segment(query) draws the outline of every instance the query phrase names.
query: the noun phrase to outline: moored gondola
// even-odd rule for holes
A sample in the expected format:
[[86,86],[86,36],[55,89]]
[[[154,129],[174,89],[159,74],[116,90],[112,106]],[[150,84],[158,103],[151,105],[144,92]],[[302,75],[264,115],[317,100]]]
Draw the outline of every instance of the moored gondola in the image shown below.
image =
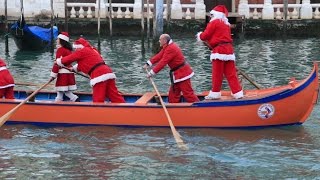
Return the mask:
[[15,43],[20,50],[32,50],[30,51],[44,50],[48,49],[51,45],[51,39],[56,40],[56,39],[58,35],[58,28],[55,26],[53,26],[53,39],[51,36],[51,28],[45,28],[38,26],[30,26],[26,24],[23,14],[21,14],[21,16],[18,21],[13,24],[10,29],[10,32],[14,39]]

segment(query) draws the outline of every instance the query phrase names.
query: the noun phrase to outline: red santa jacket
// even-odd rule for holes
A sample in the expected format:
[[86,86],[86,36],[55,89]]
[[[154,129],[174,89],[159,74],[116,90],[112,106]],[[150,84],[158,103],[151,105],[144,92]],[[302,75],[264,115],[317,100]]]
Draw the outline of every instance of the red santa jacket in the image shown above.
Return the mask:
[[212,53],[210,57],[211,60],[217,59],[222,60],[235,60],[235,58],[234,51],[232,43],[233,41],[231,37],[231,31],[230,26],[226,24],[220,19],[212,19],[208,24],[204,32],[200,33],[199,36],[200,40],[208,42],[212,49]]
[[147,63],[151,66],[154,64],[156,64],[150,72],[155,74],[162,70],[167,64],[171,70],[174,70],[173,75],[173,82],[175,83],[183,81],[191,78],[194,74],[193,70],[189,64],[185,62],[185,59],[179,46],[174,43],[171,40],[168,45],[164,45],[159,53],[152,57]]
[[[64,68],[62,68],[56,64],[54,64],[52,68],[52,70],[50,76],[56,78],[58,73],[73,73],[68,70]],[[62,57],[64,57],[71,54],[72,52],[68,49],[64,47],[62,47],[62,46],[58,48],[56,54],[56,59]],[[67,67],[71,67],[71,65],[70,65]]]
[[[90,75],[91,80],[90,81],[90,85],[93,86],[98,83],[101,82],[105,81],[109,79],[115,79],[116,77],[111,68],[105,64],[97,66],[96,65],[104,62],[101,56],[98,51],[97,51],[92,47],[87,44],[83,44],[84,46],[83,48],[75,51],[71,54],[60,59],[59,57],[57,60],[57,64],[61,66],[62,64],[65,65],[69,65],[73,62],[77,62],[77,66],[74,66],[76,71],[81,71],[83,72]],[[94,70],[89,74],[89,72],[95,66]]]
[[14,86],[14,80],[11,74],[6,67],[6,65],[4,61],[5,60],[0,59],[0,89],[4,89],[5,88]]

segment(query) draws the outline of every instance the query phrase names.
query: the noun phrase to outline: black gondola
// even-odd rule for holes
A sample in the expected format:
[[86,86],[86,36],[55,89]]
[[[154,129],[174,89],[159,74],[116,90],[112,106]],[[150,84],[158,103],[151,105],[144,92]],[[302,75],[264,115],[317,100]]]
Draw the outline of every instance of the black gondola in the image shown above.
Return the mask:
[[[21,50],[43,50],[48,49],[51,45],[51,28],[45,28],[37,26],[28,26],[25,21],[24,18],[23,13],[20,18],[17,22],[12,25],[10,31],[18,48]],[[55,26],[53,26],[53,37],[54,41],[57,38],[58,34],[58,28]]]

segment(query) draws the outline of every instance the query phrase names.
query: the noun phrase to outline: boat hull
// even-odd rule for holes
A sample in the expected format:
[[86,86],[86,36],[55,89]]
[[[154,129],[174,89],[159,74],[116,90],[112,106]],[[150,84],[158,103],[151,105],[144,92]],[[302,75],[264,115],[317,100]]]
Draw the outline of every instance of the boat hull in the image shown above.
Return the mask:
[[[231,99],[226,95],[226,98],[218,101],[203,101],[196,103],[177,103],[175,104],[165,103],[174,125],[177,127],[222,127],[226,128],[249,127],[261,127],[283,125],[301,124],[305,122],[312,111],[314,106],[317,102],[319,85],[318,80],[318,67],[316,63],[314,69],[307,79],[301,81],[293,82],[284,86],[261,90],[249,90],[245,91],[246,98],[238,100]],[[37,95],[40,100],[33,102],[29,102],[21,107],[10,119],[11,122],[56,123],[96,125],[145,126],[169,126],[167,118],[163,110],[162,106],[151,100],[144,103],[136,100],[141,96],[130,95],[125,96],[127,103],[116,103],[64,102],[56,103],[52,101],[56,93],[42,92]],[[0,115],[3,115],[17,105],[22,100],[0,100]],[[203,99],[203,96],[198,96]],[[222,94],[229,94],[227,92]]]
[[49,47],[50,47],[50,42],[42,40],[39,38],[30,33],[26,32],[25,31],[23,36],[15,35],[14,32],[11,32],[14,38],[14,41],[17,47],[21,50],[31,50],[29,51],[43,50]]

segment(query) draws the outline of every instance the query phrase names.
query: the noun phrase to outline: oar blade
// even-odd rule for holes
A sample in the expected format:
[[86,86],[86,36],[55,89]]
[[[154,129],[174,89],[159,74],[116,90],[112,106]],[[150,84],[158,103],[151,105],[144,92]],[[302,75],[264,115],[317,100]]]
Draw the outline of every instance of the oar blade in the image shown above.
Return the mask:
[[189,149],[187,145],[185,144],[181,138],[181,136],[178,132],[178,131],[175,130],[177,129],[173,129],[172,132],[176,142],[178,146],[178,148],[182,149],[183,150],[187,150]]

